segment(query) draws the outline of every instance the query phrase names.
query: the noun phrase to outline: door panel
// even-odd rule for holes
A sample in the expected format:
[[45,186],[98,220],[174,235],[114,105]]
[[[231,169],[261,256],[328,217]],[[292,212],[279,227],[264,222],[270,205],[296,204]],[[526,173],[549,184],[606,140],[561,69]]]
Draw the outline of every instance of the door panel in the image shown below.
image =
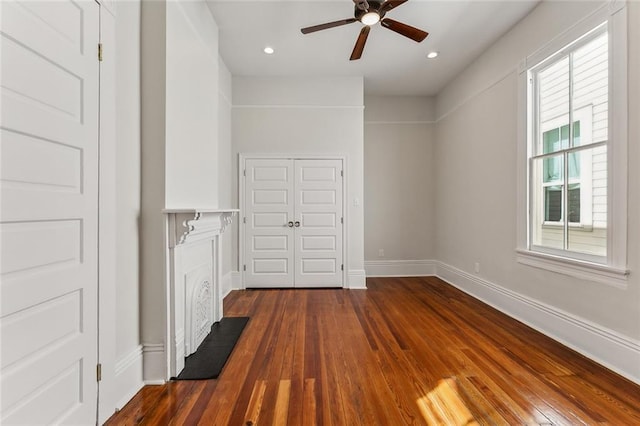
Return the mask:
[[97,360],[97,228],[98,206],[98,71],[97,48],[99,33],[99,7],[94,0],[45,2],[23,1],[2,1],[1,42],[2,46],[1,101],[0,237],[2,244],[0,279],[0,333],[2,337],[0,423],[43,424],[93,424],[96,420],[97,385],[95,371]]
[[296,218],[300,223],[295,232],[295,250],[296,254],[295,283],[297,287],[343,287],[342,218],[342,160],[295,160],[295,208]]
[[245,216],[246,220],[245,249],[245,265],[244,282],[246,287],[293,287],[293,254],[292,248],[293,228],[288,226],[288,222],[293,220],[293,168],[290,160],[253,160],[247,159],[245,165],[246,180],[245,185]]

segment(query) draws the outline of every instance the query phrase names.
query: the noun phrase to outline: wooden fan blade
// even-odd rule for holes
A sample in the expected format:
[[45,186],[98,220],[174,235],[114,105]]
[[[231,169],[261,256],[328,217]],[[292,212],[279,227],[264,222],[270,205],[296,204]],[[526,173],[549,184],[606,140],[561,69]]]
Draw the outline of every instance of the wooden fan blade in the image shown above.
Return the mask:
[[300,29],[303,34],[306,34],[322,30],[331,28],[348,24],[358,21],[354,18],[348,18],[350,19],[345,19],[337,21],[327,23],[313,26]]
[[382,4],[380,9],[380,13],[385,13],[407,2],[409,0],[388,0]]
[[381,25],[389,29],[413,40],[417,42],[421,42],[428,36],[427,32],[421,30],[403,23],[387,18],[386,18],[381,21]]
[[360,59],[363,52],[366,41],[370,30],[370,26],[364,25],[357,40],[351,55],[350,60],[355,60]]

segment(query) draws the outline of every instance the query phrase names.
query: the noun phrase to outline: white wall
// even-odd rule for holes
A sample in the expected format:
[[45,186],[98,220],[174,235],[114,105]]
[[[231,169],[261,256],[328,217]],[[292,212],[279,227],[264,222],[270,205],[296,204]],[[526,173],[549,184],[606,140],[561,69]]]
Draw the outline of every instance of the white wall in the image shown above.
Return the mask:
[[[435,258],[434,220],[435,216],[435,181],[433,152],[435,121],[435,98],[427,97],[365,96],[364,127],[364,188],[365,260],[368,275],[383,263],[399,261],[422,260],[431,260]],[[384,255],[380,256],[380,250],[384,250]]]
[[165,319],[163,313],[165,304],[164,285],[164,248],[165,220],[162,213],[165,203],[165,109],[166,43],[161,42],[166,38],[166,6],[164,2],[143,0],[141,12],[141,203],[140,227],[141,311],[140,327],[144,361],[144,378],[148,381],[163,380],[164,340]]
[[166,208],[192,208],[197,207],[218,208],[218,173],[217,169],[218,133],[218,33],[217,26],[204,1],[175,2],[170,0],[166,5],[166,180]]
[[[219,57],[218,62],[219,66],[218,101],[218,160],[217,164],[218,174],[218,184],[219,204],[221,208],[232,208],[238,195],[232,192],[233,168],[231,120],[232,110],[232,76],[223,60]],[[234,254],[233,243],[234,228],[237,228],[238,219],[235,218],[232,226],[223,233],[221,238],[222,260],[222,294],[225,295],[232,290],[232,272],[238,270],[237,265],[233,260],[238,257]]]
[[[636,168],[630,167],[629,184],[629,221],[628,256],[631,272],[626,289],[578,279],[517,263],[515,254],[517,225],[517,193],[525,189],[516,187],[518,86],[517,66],[520,61],[600,5],[594,2],[543,2],[528,16],[482,55],[439,94],[437,101],[438,120],[436,134],[436,253],[450,279],[489,301],[508,295],[501,307],[517,315],[518,306],[539,307],[536,315],[528,321],[577,349],[590,354],[630,377],[640,378],[640,280],[634,272],[640,267],[639,222],[631,219],[640,217],[640,179]],[[640,75],[640,4],[630,2],[629,27],[629,118],[640,115],[640,84],[635,76]],[[629,165],[640,160],[640,152],[636,142],[640,137],[637,120],[631,120],[629,132]],[[606,354],[594,355],[588,336],[596,337],[620,350],[621,357],[617,359]],[[584,335],[571,334],[571,330],[584,331]],[[476,261],[480,267],[479,273],[474,272]]]
[[142,354],[140,342],[140,286],[139,275],[140,271],[139,236],[141,173],[140,153],[141,145],[140,101],[140,0],[117,3],[115,52],[116,57],[116,195],[115,220],[117,224],[116,237],[116,315],[114,319],[116,332],[115,353],[115,408],[120,408],[137,392],[142,384]]
[[139,316],[139,226],[140,204],[140,131],[140,0],[133,0],[119,3],[116,22],[116,52],[117,56],[116,71],[116,109],[117,113],[116,140],[117,155],[116,160],[117,176],[116,221],[118,225],[116,237],[118,250],[117,255],[116,286],[118,310],[117,309],[116,327],[118,339],[116,343],[116,354],[119,359],[127,354],[140,343],[138,325]]
[[348,259],[347,264],[349,285],[353,287],[364,287],[363,246],[364,233],[363,209],[363,79],[358,77],[313,78],[233,77],[233,109],[232,118],[234,193],[237,194],[237,159],[239,153],[250,154],[315,155],[347,155],[347,195]]
[[218,208],[219,177],[218,162],[219,117],[218,112],[218,43],[217,26],[204,1],[175,2],[171,1],[143,0],[141,18],[142,123],[141,242],[141,328],[144,362],[144,378],[147,383],[163,382],[167,373],[165,346],[166,320],[165,219],[162,210],[166,208]]

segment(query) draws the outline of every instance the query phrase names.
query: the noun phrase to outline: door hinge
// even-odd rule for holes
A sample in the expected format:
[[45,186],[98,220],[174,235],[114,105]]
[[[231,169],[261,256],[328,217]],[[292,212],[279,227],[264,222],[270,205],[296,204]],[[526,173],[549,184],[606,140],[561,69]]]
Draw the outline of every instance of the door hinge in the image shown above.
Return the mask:
[[243,271],[246,271],[246,265],[247,264],[243,265]]
[[246,224],[246,217],[243,217],[243,223]]
[[98,363],[96,367],[96,378],[98,382],[100,382],[102,378],[102,371],[101,373],[102,368],[101,363]]
[[243,176],[246,177],[246,169],[244,169],[243,172]]
[[98,43],[98,59],[101,63],[103,60],[103,47],[102,43]]
[[342,169],[340,175],[341,173],[341,177],[344,177],[344,173]]
[[341,264],[341,270],[344,271],[344,266],[345,265]]
[[341,224],[344,224],[344,219],[345,218],[341,217]]

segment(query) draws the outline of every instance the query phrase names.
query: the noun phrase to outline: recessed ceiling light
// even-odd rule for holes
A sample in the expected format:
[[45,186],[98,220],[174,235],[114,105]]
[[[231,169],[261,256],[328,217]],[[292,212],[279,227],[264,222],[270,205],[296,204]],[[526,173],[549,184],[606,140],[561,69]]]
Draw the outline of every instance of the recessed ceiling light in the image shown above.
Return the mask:
[[434,51],[427,53],[427,58],[432,59],[433,59],[437,57],[439,53],[435,51]]
[[268,46],[263,49],[264,53],[270,55],[274,53],[274,49],[272,47]]

